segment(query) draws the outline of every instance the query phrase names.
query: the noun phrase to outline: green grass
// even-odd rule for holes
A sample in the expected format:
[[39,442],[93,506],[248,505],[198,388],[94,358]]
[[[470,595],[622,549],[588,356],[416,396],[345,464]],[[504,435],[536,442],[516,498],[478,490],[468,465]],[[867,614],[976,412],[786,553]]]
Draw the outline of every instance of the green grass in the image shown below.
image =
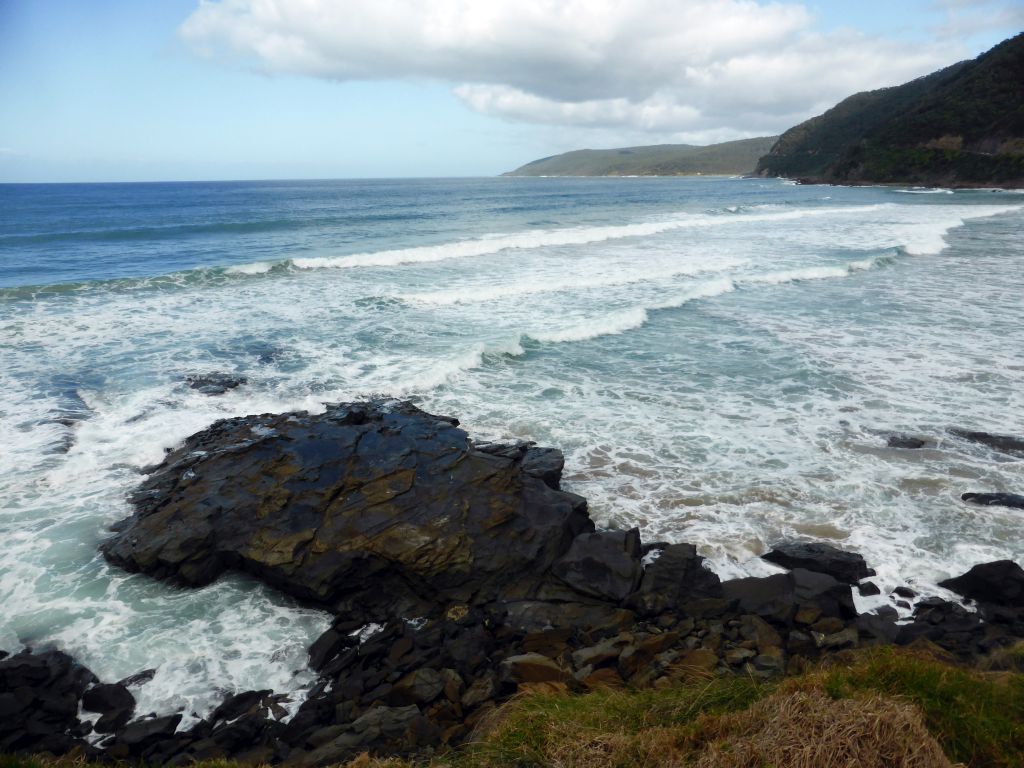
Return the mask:
[[912,701],[922,709],[927,727],[951,759],[972,766],[1024,767],[1024,675],[1017,673],[984,673],[954,666],[932,659],[915,656],[886,647],[866,656],[860,662],[847,669],[830,670],[824,677],[822,685],[833,697],[853,695],[858,692],[874,692]]
[[[473,742],[434,758],[423,765],[465,768],[530,767],[552,765],[555,755],[560,766],[655,766],[670,753],[679,765],[689,765],[712,747],[728,751],[730,734],[758,701],[762,721],[775,700],[783,701],[787,695],[823,691],[834,700],[852,701],[867,707],[880,700],[910,703],[920,712],[920,720],[951,761],[973,768],[1021,768],[1024,764],[1024,673],[1020,672],[1024,644],[999,654],[993,671],[957,666],[929,655],[891,647],[857,652],[803,675],[774,682],[764,682],[738,676],[675,683],[657,690],[601,690],[585,695],[535,693],[518,697],[499,709],[482,724]],[[83,761],[0,756],[0,768],[87,768]],[[363,768],[411,765],[398,760],[380,761],[364,758],[352,763]],[[199,763],[200,768],[233,768],[229,761]]]

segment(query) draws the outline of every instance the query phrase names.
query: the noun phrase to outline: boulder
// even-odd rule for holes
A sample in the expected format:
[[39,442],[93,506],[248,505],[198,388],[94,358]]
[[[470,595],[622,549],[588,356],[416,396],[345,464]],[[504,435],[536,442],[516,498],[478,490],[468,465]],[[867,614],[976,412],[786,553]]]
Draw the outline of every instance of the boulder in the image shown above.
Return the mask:
[[553,455],[536,458],[536,449],[478,450],[454,419],[427,414],[407,402],[378,400],[329,406],[323,414],[293,413],[224,419],[189,438],[154,469],[132,498],[136,511],[123,528],[101,546],[108,560],[127,569],[192,586],[207,584],[227,569],[243,570],[296,597],[366,621],[422,615],[454,602],[473,603],[530,596],[577,536],[595,529],[579,496],[560,492],[522,466],[526,457],[534,456],[534,469],[552,466]]
[[1010,453],[1024,454],[1024,438],[1007,435],[989,433],[981,431],[974,431],[957,428],[949,428],[950,433],[965,440],[985,445],[995,450]]
[[618,603],[633,592],[641,576],[639,531],[635,528],[627,532],[611,531],[581,534],[574,539],[568,551],[553,565],[553,573],[572,589],[582,594]]
[[1012,560],[1003,560],[973,566],[966,574],[943,581],[938,585],[979,603],[1003,607],[1024,608],[1024,570]]
[[683,605],[697,600],[717,598],[721,596],[721,582],[716,574],[704,566],[704,558],[697,554],[694,544],[680,543],[665,546],[655,560],[645,567],[638,589],[625,603],[642,615],[653,615],[667,610],[678,611]]
[[117,734],[117,742],[136,748],[140,748],[153,742],[173,736],[182,718],[182,714],[175,714],[161,717],[138,720],[129,724]]
[[986,506],[1003,506],[1011,508],[1024,509],[1024,495],[1008,493],[979,493],[969,492],[961,495],[962,500],[971,503]]
[[565,682],[571,679],[571,675],[551,659],[536,653],[528,653],[509,657],[501,662],[500,669],[502,680],[507,683],[519,684],[526,683],[555,682]]
[[786,542],[777,545],[770,551],[762,556],[763,559],[788,569],[800,568],[829,575],[841,581],[854,585],[863,578],[874,575],[874,571],[867,567],[863,557],[857,553],[847,552],[825,543]]

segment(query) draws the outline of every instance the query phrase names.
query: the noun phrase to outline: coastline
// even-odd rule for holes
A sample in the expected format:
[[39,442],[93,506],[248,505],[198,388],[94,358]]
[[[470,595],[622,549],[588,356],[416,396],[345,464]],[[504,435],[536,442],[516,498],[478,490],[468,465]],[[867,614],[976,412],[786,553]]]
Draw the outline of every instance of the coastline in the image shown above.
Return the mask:
[[[852,593],[877,594],[869,565],[859,555],[807,542],[782,543],[764,557],[782,569],[770,576],[720,580],[688,543],[642,542],[637,531],[598,531],[586,512],[586,500],[561,490],[562,453],[530,444],[474,443],[452,417],[430,415],[408,403],[386,400],[336,405],[323,414],[268,414],[226,420],[196,434],[153,470],[134,497],[136,511],[102,547],[113,563],[188,587],[208,583],[224,570],[240,569],[287,593],[334,611],[334,625],[309,648],[309,663],[321,678],[302,702],[291,702],[270,690],[234,692],[210,715],[179,731],[183,713],[137,718],[132,692],[151,678],[149,670],[117,683],[104,683],[60,651],[15,654],[0,661],[4,690],[23,691],[0,739],[14,751],[63,753],[170,764],[215,758],[320,766],[353,759],[363,751],[421,757],[463,743],[496,707],[525,692],[564,695],[614,688],[665,690],[703,679],[773,680],[811,671],[831,657],[870,647],[907,646],[939,649],[951,660],[973,664],[1024,639],[1024,570],[1010,561],[980,566],[942,585],[972,601],[972,607],[935,598],[919,599],[908,622],[893,608],[858,614]],[[1020,439],[977,432],[975,438],[1013,452],[1024,448]],[[893,600],[915,598],[911,590],[897,590]],[[306,532],[314,508],[324,518]],[[217,516],[204,511],[217,498]],[[465,509],[456,520],[446,510]]]

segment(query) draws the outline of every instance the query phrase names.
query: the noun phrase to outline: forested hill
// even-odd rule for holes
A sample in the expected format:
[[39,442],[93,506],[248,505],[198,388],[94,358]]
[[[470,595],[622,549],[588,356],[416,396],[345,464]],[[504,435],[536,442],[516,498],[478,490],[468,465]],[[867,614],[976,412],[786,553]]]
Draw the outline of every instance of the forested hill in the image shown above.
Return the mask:
[[778,137],[759,137],[703,146],[671,144],[599,150],[583,149],[533,161],[504,175],[513,176],[617,176],[640,175],[646,176],[707,175],[733,175],[751,173],[761,156],[768,152]]
[[900,86],[855,94],[821,115],[789,129],[757,164],[757,173],[764,176],[782,176],[816,182],[849,183],[904,183],[951,186],[1024,186],[1024,32],[1000,44],[973,60],[962,62]]

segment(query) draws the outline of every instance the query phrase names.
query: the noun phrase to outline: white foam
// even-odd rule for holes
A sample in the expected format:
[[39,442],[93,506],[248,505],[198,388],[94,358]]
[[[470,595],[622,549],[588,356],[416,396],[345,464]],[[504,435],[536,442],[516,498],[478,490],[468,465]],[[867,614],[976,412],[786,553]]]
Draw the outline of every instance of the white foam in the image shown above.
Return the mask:
[[[589,270],[581,269],[580,273],[572,276],[541,274],[533,280],[501,285],[487,285],[471,284],[441,291],[399,294],[394,297],[423,304],[441,306],[445,305],[489,302],[502,299],[551,293],[576,292],[605,287],[628,286],[636,283],[666,281],[677,277],[698,275],[705,272],[734,269],[748,264],[750,260],[721,258],[706,264],[670,265],[641,270],[632,265],[632,270],[625,266],[620,273],[589,275]],[[600,268],[594,264],[594,271]]]
[[646,309],[639,307],[614,312],[599,318],[595,318],[561,329],[549,331],[529,331],[526,335],[538,342],[557,343],[586,341],[604,336],[618,334],[641,327],[647,322],[648,317]]
[[678,214],[658,220],[613,226],[579,227],[551,230],[531,230],[517,233],[491,234],[476,238],[434,245],[334,256],[294,258],[290,262],[299,269],[348,269],[362,267],[386,267],[437,262],[455,259],[493,255],[509,250],[525,250],[550,247],[583,245],[635,237],[649,237],[679,229],[711,227],[741,223],[772,221],[790,221],[811,217],[860,213],[887,208],[888,204],[795,209],[769,213],[730,215],[708,214]]
[[224,271],[229,274],[254,275],[266,274],[275,266],[275,262],[256,262],[231,266]]

